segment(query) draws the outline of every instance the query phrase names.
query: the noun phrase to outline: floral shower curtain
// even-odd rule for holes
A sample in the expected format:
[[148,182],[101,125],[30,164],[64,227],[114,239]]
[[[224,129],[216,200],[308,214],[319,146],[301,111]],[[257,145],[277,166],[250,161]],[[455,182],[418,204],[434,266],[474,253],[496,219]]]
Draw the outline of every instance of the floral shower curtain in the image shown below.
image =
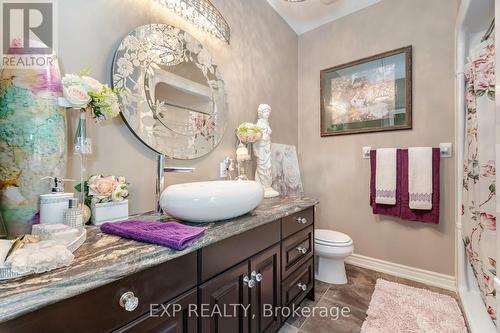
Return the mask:
[[462,220],[466,252],[481,291],[481,295],[486,305],[488,313],[496,324],[496,313],[495,290],[493,284],[493,279],[496,274],[496,229],[495,148],[496,137],[495,120],[495,77],[494,48],[493,39],[491,37],[472,50],[465,69],[466,83],[466,135],[464,157]]

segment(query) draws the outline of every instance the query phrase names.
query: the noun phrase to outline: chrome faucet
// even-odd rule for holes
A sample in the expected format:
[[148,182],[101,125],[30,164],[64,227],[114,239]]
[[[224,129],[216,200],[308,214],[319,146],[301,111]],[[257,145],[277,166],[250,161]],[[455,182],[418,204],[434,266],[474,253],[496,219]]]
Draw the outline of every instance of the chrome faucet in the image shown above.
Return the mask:
[[166,157],[162,154],[159,154],[157,161],[157,174],[155,194],[156,202],[156,213],[163,213],[160,204],[160,197],[163,191],[164,187],[164,182],[165,180],[164,173],[168,172],[177,173],[191,173],[195,171],[195,168],[187,167],[165,167],[165,161]]
[[220,163],[224,166],[225,170],[226,176],[225,178],[228,180],[232,180],[233,178],[232,172],[236,170],[236,166],[235,161],[233,158],[227,157]]

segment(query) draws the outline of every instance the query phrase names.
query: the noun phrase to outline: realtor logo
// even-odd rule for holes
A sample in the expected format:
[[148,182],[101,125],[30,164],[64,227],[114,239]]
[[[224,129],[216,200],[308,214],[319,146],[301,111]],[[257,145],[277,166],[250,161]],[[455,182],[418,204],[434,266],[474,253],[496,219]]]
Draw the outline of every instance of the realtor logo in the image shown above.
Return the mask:
[[1,25],[2,49],[3,59],[2,63],[3,67],[21,67],[44,66],[50,65],[53,61],[52,57],[56,45],[55,40],[55,0],[33,1],[27,0],[23,1],[17,0],[0,0],[2,24]]

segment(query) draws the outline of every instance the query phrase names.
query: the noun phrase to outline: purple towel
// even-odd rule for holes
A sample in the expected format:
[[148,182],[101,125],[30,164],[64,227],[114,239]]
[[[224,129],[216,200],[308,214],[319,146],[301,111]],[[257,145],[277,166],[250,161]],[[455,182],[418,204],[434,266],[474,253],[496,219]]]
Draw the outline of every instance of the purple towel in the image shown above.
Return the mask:
[[401,170],[400,159],[401,151],[399,148],[397,151],[397,159],[396,172],[397,176],[396,197],[396,204],[394,205],[377,204],[375,201],[376,181],[376,150],[371,150],[370,153],[371,178],[370,179],[370,204],[372,208],[374,214],[378,214],[394,216],[399,217],[401,212],[400,185],[400,180]]
[[410,209],[409,204],[408,166],[408,150],[403,150],[401,157],[401,161],[402,175],[400,185],[401,183],[401,218],[408,220],[437,224],[439,223],[440,207],[440,148],[433,148],[432,153],[432,209],[430,210],[420,210]]
[[192,243],[196,239],[202,236],[205,232],[205,228],[188,226],[177,222],[159,222],[153,221],[127,220],[127,221],[112,223],[105,223],[100,226],[102,232],[142,242],[150,243],[165,246],[177,250],[182,250]]

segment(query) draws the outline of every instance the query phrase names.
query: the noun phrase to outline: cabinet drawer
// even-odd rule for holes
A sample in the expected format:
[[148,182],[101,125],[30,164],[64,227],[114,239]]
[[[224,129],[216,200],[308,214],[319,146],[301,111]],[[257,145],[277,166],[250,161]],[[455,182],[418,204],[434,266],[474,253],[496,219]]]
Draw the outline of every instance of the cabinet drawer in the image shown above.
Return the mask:
[[314,207],[312,207],[307,209],[291,215],[283,218],[282,221],[282,237],[285,238],[302,229],[313,224],[314,220]]
[[311,226],[291,236],[282,242],[282,277],[285,278],[294,270],[299,266],[313,256],[313,227]]
[[155,307],[155,311],[151,314],[149,312],[138,319],[114,332],[116,333],[194,333],[198,332],[197,317],[189,313],[189,309],[191,304],[197,305],[197,290],[194,288],[166,304],[162,308],[162,306]]
[[[160,304],[168,301],[188,290],[196,286],[197,278],[197,254],[193,252],[146,270],[134,274],[122,279],[45,307],[7,322],[0,324],[0,332],[76,332],[106,332],[116,329],[148,312],[151,304]],[[132,311],[126,311],[119,303],[120,297],[130,290],[140,300],[136,309]]]
[[312,289],[314,285],[314,271],[313,258],[310,258],[307,262],[300,267],[291,275],[287,279],[282,282],[282,302],[283,306],[291,306],[294,302],[297,306]]
[[245,260],[257,253],[279,242],[280,240],[280,221],[277,220],[272,222],[240,234],[218,242],[200,250],[201,256],[201,280],[206,281],[212,277]]

